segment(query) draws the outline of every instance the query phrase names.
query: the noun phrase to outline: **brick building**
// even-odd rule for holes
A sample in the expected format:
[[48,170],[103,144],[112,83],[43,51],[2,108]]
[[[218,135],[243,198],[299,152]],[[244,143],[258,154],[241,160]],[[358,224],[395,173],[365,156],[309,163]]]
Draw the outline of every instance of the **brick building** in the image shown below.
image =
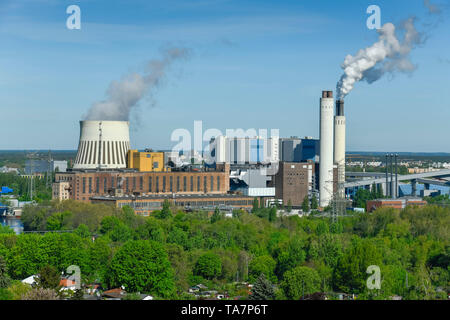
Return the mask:
[[398,209],[402,209],[409,205],[422,206],[426,205],[427,202],[419,198],[398,198],[396,199],[385,199],[371,200],[367,201],[366,206],[366,210],[367,212],[371,212],[381,207],[385,207]]
[[252,207],[254,198],[248,196],[225,194],[178,194],[174,195],[164,194],[151,194],[153,195],[129,196],[95,196],[91,198],[91,203],[102,203],[112,205],[118,208],[122,208],[124,206],[129,206],[134,209],[135,213],[143,216],[147,216],[153,211],[162,209],[163,202],[167,200],[174,206],[182,208],[186,210],[190,209],[194,210],[199,209],[213,212],[216,207],[223,209],[239,209],[250,210]]
[[282,199],[284,205],[288,205],[289,199],[293,206],[301,206],[304,199],[312,190],[314,182],[315,166],[313,162],[279,162],[279,170],[272,180],[275,187],[275,197],[278,199]]
[[[75,171],[55,174],[55,182],[53,188],[53,199],[61,199],[60,191],[68,189],[70,199],[82,201],[89,201],[91,197],[107,195],[117,191],[121,194],[204,194],[226,194],[229,189],[229,164],[217,164],[215,171],[183,171],[161,172],[145,172],[127,169],[110,171],[94,170]],[[68,182],[69,188],[66,187]]]

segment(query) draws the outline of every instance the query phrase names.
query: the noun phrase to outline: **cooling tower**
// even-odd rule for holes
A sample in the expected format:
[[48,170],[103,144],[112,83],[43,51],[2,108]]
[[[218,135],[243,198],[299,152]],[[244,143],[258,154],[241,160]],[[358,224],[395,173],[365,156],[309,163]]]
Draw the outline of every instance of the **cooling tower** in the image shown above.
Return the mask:
[[75,161],[73,169],[111,169],[126,168],[126,159],[127,153],[130,148],[129,137],[129,122],[125,121],[80,121],[80,137],[77,155]]
[[339,195],[343,198],[345,191],[343,185],[345,182],[345,155],[346,137],[345,139],[346,131],[346,125],[345,123],[346,119],[344,115],[344,100],[336,100],[336,115],[334,119],[334,162],[337,166],[338,172],[337,176],[338,188]]
[[333,127],[334,105],[333,95],[332,91],[323,91],[320,101],[320,151],[319,174],[319,205],[322,207],[326,207],[332,198],[333,190],[333,156],[334,158],[333,149]]

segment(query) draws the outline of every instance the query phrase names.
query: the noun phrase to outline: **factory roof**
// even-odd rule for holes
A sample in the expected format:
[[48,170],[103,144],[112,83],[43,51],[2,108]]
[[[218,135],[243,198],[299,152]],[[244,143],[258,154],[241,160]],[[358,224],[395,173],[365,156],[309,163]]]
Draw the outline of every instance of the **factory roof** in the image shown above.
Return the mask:
[[236,194],[142,194],[137,196],[132,195],[114,196],[104,195],[106,196],[96,196],[89,198],[92,200],[107,200],[111,201],[122,200],[135,200],[156,199],[182,199],[203,198],[201,199],[216,198],[230,199],[237,198],[244,198],[253,199],[254,197]]

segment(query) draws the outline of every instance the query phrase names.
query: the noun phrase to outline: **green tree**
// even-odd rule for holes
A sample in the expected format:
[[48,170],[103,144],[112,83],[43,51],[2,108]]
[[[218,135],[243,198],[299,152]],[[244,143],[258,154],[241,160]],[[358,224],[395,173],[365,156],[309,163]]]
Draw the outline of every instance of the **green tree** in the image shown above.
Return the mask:
[[276,220],[277,210],[277,208],[276,207],[272,207],[271,209],[270,207],[268,218],[269,221],[272,222]]
[[80,237],[83,238],[88,238],[92,235],[91,234],[88,227],[84,224],[80,224],[75,230],[74,233]]
[[214,212],[212,216],[211,217],[211,223],[214,223],[222,219],[223,218],[223,214],[220,211],[218,207],[216,207]]
[[177,244],[181,246],[185,249],[188,249],[188,243],[189,245],[188,238],[188,234],[182,229],[178,227],[174,227],[169,233],[167,237],[167,243],[172,243]]
[[267,275],[267,278],[271,281],[276,281],[277,279],[275,275],[276,261],[269,255],[265,255],[263,256],[255,257],[250,261],[249,266],[249,278],[250,282],[255,282],[259,278],[261,274]]
[[127,242],[120,248],[112,259],[107,277],[107,282],[110,287],[116,287],[125,286],[126,290],[130,292],[145,292],[152,293],[159,296],[168,298],[173,296],[175,288],[173,270],[168,259],[167,253],[161,244],[153,241],[143,240],[133,240]]
[[334,278],[335,288],[347,293],[356,293],[363,292],[366,286],[366,281],[368,276],[366,272],[368,267],[371,265],[375,265],[382,266],[382,255],[380,250],[374,245],[370,239],[366,239],[354,238],[351,245],[340,258],[335,269]]
[[309,199],[307,195],[306,195],[303,201],[302,206],[302,211],[306,213],[310,211]]
[[60,285],[61,277],[58,271],[55,267],[48,265],[47,265],[42,268],[41,269],[36,280],[36,287],[38,288],[47,289],[51,289],[55,290],[59,289]]
[[249,300],[274,300],[275,298],[275,292],[272,283],[265,277],[264,273],[261,273],[254,284],[252,290],[250,297],[249,295]]
[[371,189],[370,194],[371,194],[370,196],[371,200],[376,199],[378,198],[377,187],[375,183],[373,183]]
[[370,191],[365,189],[358,189],[354,197],[353,203],[354,207],[363,208],[367,207],[366,206],[366,203],[367,201],[372,199],[372,196]]
[[252,213],[256,213],[259,209],[259,203],[257,198],[254,198],[253,203]]
[[166,219],[172,216],[172,213],[170,209],[170,204],[168,200],[166,198],[163,203],[163,207],[160,213],[160,218],[165,219]]
[[24,295],[30,291],[32,290],[31,286],[25,283],[23,283],[19,280],[15,280],[12,284],[8,289],[9,292],[11,296],[12,300],[21,300],[23,295]]
[[287,208],[287,212],[289,212],[289,214],[292,210],[292,203],[290,198],[288,201]]
[[317,271],[311,268],[302,266],[298,266],[298,267],[286,272],[282,281],[281,286],[287,298],[297,300],[301,298],[305,295],[314,293],[320,291],[321,280]]
[[13,229],[12,228],[8,226],[4,226],[0,224],[0,234],[13,234],[15,233]]
[[316,195],[314,194],[311,199],[311,209],[316,210],[318,209],[318,201]]
[[377,187],[377,193],[376,197],[377,199],[381,199],[384,198],[384,194],[382,184],[378,184]]
[[199,257],[195,265],[194,270],[194,274],[201,276],[207,279],[211,279],[216,278],[221,275],[222,267],[222,263],[220,258],[217,254],[211,253],[205,253]]
[[8,287],[11,281],[11,280],[8,274],[8,271],[5,259],[1,256],[0,257],[0,289]]
[[278,278],[281,279],[286,271],[298,266],[304,262],[306,257],[306,253],[304,249],[304,242],[299,236],[295,236],[286,243],[281,244],[275,251],[276,258],[277,264],[275,271]]

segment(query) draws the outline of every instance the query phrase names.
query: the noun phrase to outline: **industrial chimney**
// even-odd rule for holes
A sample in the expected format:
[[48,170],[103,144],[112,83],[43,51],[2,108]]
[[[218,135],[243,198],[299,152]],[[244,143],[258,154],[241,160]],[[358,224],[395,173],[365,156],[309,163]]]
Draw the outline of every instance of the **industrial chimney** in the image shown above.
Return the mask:
[[334,162],[337,166],[338,173],[337,176],[337,183],[339,196],[343,198],[345,195],[344,182],[345,184],[345,159],[346,137],[346,121],[344,113],[344,100],[336,100],[336,114],[334,118]]
[[333,190],[333,127],[334,103],[332,91],[322,91],[322,97],[320,100],[320,152],[319,175],[319,205],[323,207],[327,206],[332,198]]
[[80,121],[80,137],[77,155],[75,161],[73,169],[111,169],[126,168],[126,159],[127,153],[130,148],[129,135],[129,122],[125,121]]

